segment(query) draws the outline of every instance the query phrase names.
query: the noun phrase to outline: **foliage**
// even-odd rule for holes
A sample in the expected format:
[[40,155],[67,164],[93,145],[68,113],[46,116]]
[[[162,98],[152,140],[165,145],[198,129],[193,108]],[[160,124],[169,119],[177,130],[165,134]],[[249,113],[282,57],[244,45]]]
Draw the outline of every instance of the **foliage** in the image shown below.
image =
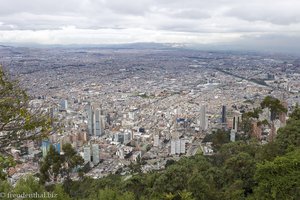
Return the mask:
[[58,176],[61,172],[62,162],[62,160],[59,153],[58,153],[52,145],[51,144],[49,150],[43,161],[41,162],[40,167],[40,182],[43,183],[51,181],[56,181],[56,180]]
[[[0,178],[0,194],[7,194],[13,189],[11,185],[5,180],[1,180]],[[7,200],[12,198],[9,198],[5,195],[6,196],[2,196],[1,199],[2,200]]]
[[70,196],[65,192],[62,185],[58,184],[56,184],[54,189],[53,192],[56,196],[56,198],[54,199],[59,200],[71,200]]
[[6,169],[10,167],[13,167],[15,164],[15,162],[11,156],[4,156],[0,154],[0,180],[5,180],[7,175],[5,172]]
[[277,116],[281,113],[286,113],[287,111],[287,110],[282,104],[279,99],[269,96],[268,96],[264,98],[264,99],[261,103],[261,107],[262,109],[267,108],[269,108],[271,112],[271,120],[275,120]]
[[41,162],[40,169],[40,179],[41,183],[43,183],[51,181],[56,181],[59,175],[66,178],[67,180],[70,179],[70,175],[71,171],[77,167],[83,165],[84,161],[82,157],[78,155],[74,148],[69,144],[65,144],[62,148],[64,154],[62,155],[59,154],[51,144],[49,150],[44,160]]
[[[27,175],[23,177],[17,182],[17,183],[14,189],[13,188],[13,193],[16,194],[24,194],[22,193],[29,194],[35,194],[33,193],[42,194],[45,192],[45,188],[40,184],[39,183],[37,179],[31,175]],[[32,200],[32,198],[28,197],[30,198],[23,198],[26,200]]]
[[7,73],[6,74],[0,64],[0,132],[5,133],[0,135],[0,152],[5,150],[5,147],[18,144],[25,140],[30,140],[42,137],[46,135],[51,131],[51,126],[50,128],[51,121],[47,114],[39,108],[35,109],[30,106],[30,99],[25,90],[20,87],[18,82],[12,80]]
[[223,129],[218,129],[217,131],[207,135],[206,136],[203,141],[204,142],[212,142],[212,147],[213,145],[214,150],[219,150],[222,145],[230,142],[230,135],[229,131],[221,130]]
[[291,152],[284,156],[275,158],[274,161],[268,161],[264,163],[257,165],[257,169],[255,174],[255,178],[259,185],[255,189],[255,196],[260,199],[266,199],[270,200],[274,199],[299,199],[300,197],[300,149],[298,149],[292,152]]

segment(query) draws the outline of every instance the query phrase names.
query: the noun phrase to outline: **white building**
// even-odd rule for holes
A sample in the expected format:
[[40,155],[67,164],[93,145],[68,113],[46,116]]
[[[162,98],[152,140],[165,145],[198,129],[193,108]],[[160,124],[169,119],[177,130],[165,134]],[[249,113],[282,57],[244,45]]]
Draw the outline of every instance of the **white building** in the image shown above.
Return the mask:
[[90,146],[86,146],[85,148],[84,146],[84,159],[85,163],[90,162],[91,162],[91,147]]
[[153,139],[154,139],[153,147],[154,146],[155,147],[159,147],[160,146],[160,142],[159,135],[154,135]]
[[172,139],[171,142],[171,155],[180,154],[185,154],[186,152],[185,147],[186,149],[186,143],[185,139]]

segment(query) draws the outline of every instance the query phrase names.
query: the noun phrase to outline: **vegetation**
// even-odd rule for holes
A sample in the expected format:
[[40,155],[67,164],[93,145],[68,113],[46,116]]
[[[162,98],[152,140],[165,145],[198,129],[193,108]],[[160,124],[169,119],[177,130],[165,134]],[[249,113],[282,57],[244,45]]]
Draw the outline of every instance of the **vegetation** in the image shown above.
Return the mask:
[[64,154],[62,155],[59,154],[51,144],[50,148],[48,153],[44,160],[42,161],[40,169],[40,182],[43,183],[51,181],[56,181],[59,175],[60,175],[61,178],[65,178],[68,182],[70,179],[70,175],[71,171],[75,169],[76,167],[81,166],[84,162],[83,158],[81,156],[77,155],[77,153],[73,147],[69,144],[65,144],[62,148]]

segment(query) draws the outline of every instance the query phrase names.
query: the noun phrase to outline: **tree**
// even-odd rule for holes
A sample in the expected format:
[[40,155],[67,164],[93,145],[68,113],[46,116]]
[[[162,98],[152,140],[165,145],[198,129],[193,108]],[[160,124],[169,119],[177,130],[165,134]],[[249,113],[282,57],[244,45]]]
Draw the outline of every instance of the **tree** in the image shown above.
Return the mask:
[[188,190],[184,190],[180,192],[179,191],[179,195],[181,199],[182,200],[195,200],[195,198],[193,198],[193,194],[192,193],[187,191]]
[[296,104],[294,111],[289,115],[290,120],[300,120],[300,109],[299,104]]
[[40,167],[40,182],[43,183],[51,181],[52,182],[56,181],[59,174],[61,174],[62,160],[60,155],[51,144],[49,150],[43,161],[41,162]]
[[63,151],[63,155],[61,156],[61,160],[63,164],[62,172],[65,174],[67,179],[70,179],[70,174],[72,170],[82,165],[83,165],[84,161],[82,157],[81,156],[77,154],[76,150],[71,146],[72,145],[68,143],[64,145],[63,145],[62,149]]
[[126,192],[122,194],[120,194],[116,191],[112,189],[104,188],[106,189],[99,190],[98,194],[98,198],[97,199],[101,200],[105,199],[106,200],[133,200],[135,199],[134,194],[130,192]]
[[[38,194],[42,194],[46,191],[44,187],[38,182],[37,178],[36,178],[31,175],[27,175],[23,177],[17,182],[17,183],[14,189],[13,188],[13,193],[16,194],[33,194],[37,193]],[[31,200],[35,198],[29,197],[27,198],[21,198],[27,200]]]
[[30,140],[46,136],[51,130],[51,121],[47,114],[39,108],[35,109],[30,106],[30,99],[25,90],[20,87],[18,82],[11,79],[7,73],[5,73],[3,68],[0,64],[0,134],[0,153],[5,151],[5,147],[9,146],[13,146],[22,142],[26,140]]
[[261,103],[261,107],[262,109],[267,108],[269,108],[271,113],[271,121],[275,120],[277,116],[281,113],[286,113],[287,111],[287,110],[280,101],[279,99],[269,96],[268,96],[264,98],[264,99]]
[[84,162],[83,158],[79,155],[77,155],[77,153],[73,147],[69,144],[68,143],[64,145],[63,145],[62,149],[63,151],[63,155],[60,155],[51,144],[49,150],[44,160],[41,162],[40,173],[41,183],[43,183],[51,181],[56,181],[58,176],[65,177],[67,182],[68,181],[70,180],[70,174],[72,170],[82,165]]
[[276,135],[275,141],[280,147],[282,151],[286,151],[289,148],[294,149],[292,148],[299,147],[300,145],[300,120],[290,120],[285,127],[279,129],[278,132],[277,137]]
[[16,164],[15,163],[12,157],[10,156],[4,156],[0,154],[0,180],[4,180],[6,179],[6,175],[7,175],[5,171],[7,168],[12,167]]
[[222,145],[230,142],[230,133],[227,131],[220,129],[219,129],[215,132],[214,132],[211,134],[206,135],[204,139],[203,138],[203,142],[212,142],[212,145],[215,150],[219,150]]
[[227,181],[229,186],[233,183],[237,183],[234,181],[238,180],[242,181],[242,188],[240,189],[243,189],[245,195],[252,193],[252,189],[255,183],[253,179],[254,174],[255,170],[256,164],[253,157],[251,157],[248,153],[242,152],[241,152],[236,155],[228,159],[225,163],[226,177],[228,181]]
[[3,194],[3,197],[2,195],[0,196],[1,200],[7,200],[12,199],[10,198],[5,194],[8,194],[10,191],[11,193],[12,187],[6,180],[1,180],[0,178],[0,194]]
[[269,161],[257,165],[257,169],[255,173],[255,180],[259,183],[255,190],[254,196],[259,199],[277,200],[278,199],[300,199],[300,149],[295,150],[283,156],[275,158],[274,161]]
[[57,184],[54,189],[53,192],[56,196],[56,198],[54,199],[59,200],[71,200],[70,196],[66,193],[65,192],[62,186],[63,185]]

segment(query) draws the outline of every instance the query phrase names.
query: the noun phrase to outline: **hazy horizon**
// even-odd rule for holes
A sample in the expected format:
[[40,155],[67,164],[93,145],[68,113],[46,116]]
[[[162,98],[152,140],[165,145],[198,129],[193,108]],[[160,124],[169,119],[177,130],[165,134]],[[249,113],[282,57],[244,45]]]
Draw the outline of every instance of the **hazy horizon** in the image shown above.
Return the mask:
[[0,44],[9,44],[72,45],[92,45],[140,43],[173,43],[191,46],[217,48],[223,49],[276,51],[283,52],[296,52],[300,50],[299,44],[300,40],[300,2],[295,0],[280,1],[262,0],[245,1],[229,0],[213,0],[209,2],[192,0],[183,3],[182,1],[134,0],[125,1],[117,0],[108,1],[104,0],[95,1],[91,0],[78,1],[70,0],[61,1],[55,0],[40,1],[36,0],[21,1],[13,0],[1,0],[0,17]]

